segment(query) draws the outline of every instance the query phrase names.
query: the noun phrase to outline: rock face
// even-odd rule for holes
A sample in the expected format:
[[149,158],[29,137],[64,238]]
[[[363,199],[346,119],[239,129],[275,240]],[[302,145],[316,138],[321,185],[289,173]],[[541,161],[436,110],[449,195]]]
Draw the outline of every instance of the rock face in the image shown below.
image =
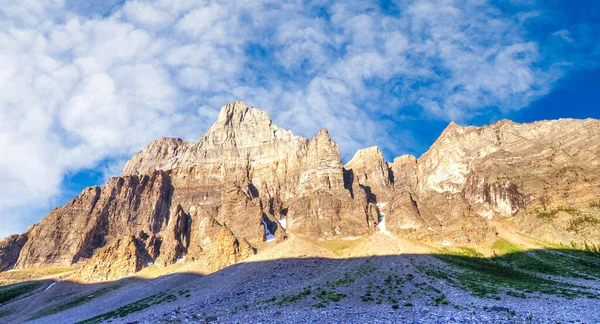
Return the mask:
[[[55,209],[23,235],[12,236],[0,242],[0,270],[82,263],[81,277],[86,281],[111,280],[132,274],[151,264],[162,267],[184,260],[198,260],[216,270],[252,256],[257,250],[296,234],[322,239],[365,235],[377,231],[376,227],[385,213],[386,229],[393,235],[440,244],[486,244],[496,239],[496,233],[488,219],[513,218],[522,231],[539,238],[561,242],[598,243],[598,225],[588,213],[594,213],[589,203],[600,198],[600,122],[596,120],[561,120],[522,124],[505,121],[482,127],[461,127],[452,122],[428,151],[419,158],[404,154],[387,164],[377,147],[362,149],[344,166],[337,146],[325,128],[310,140],[274,125],[266,112],[236,101],[223,107],[216,121],[197,142],[166,138],[155,141],[128,161],[121,176],[110,179],[104,187],[90,187],[64,206]],[[538,217],[540,211],[564,206],[571,206],[570,212],[549,220]]]
[[341,194],[345,194],[344,189],[344,182],[342,161],[337,144],[331,140],[331,137],[326,129],[321,129],[317,135],[308,144],[305,157],[303,159],[299,184],[299,196],[305,196],[309,195],[313,192],[318,191],[329,190],[341,192]]
[[417,188],[417,160],[414,156],[408,155],[402,155],[393,159],[393,163],[389,163],[388,166],[390,174],[390,178],[393,185],[394,189],[401,190],[407,190],[412,192],[416,192]]
[[372,147],[358,150],[353,158],[343,167],[350,172],[353,180],[376,200],[378,196],[385,195],[392,187],[392,182],[390,176],[390,169],[385,161],[381,152],[378,147]]
[[69,265],[91,257],[96,249],[121,237],[138,233],[155,234],[159,232],[165,227],[170,216],[169,207],[172,190],[169,177],[164,171],[155,171],[143,176],[129,176],[113,178],[103,187],[88,187],[77,197],[62,207],[56,208],[28,233],[28,239],[22,249],[15,268],[24,268],[41,265]]
[[27,240],[27,234],[20,235],[11,235],[0,241],[0,271],[9,270],[14,266],[18,259],[21,250]]
[[107,280],[116,280],[135,273],[143,268],[144,266],[150,259],[146,254],[143,247],[134,236],[126,236],[115,240],[108,245],[98,250],[94,255],[80,270],[79,274],[83,282],[93,282]]

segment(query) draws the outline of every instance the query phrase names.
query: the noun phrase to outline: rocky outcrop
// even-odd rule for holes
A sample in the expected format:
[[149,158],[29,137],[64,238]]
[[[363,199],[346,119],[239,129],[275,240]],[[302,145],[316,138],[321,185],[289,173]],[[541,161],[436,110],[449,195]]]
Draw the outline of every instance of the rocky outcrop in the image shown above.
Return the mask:
[[190,230],[191,222],[188,215],[184,212],[182,208],[178,205],[175,211],[169,219],[165,230],[160,233],[161,241],[160,251],[156,260],[154,263],[160,266],[166,266],[174,263],[181,258],[187,253],[187,249],[190,244]]
[[[387,164],[377,146],[361,150],[344,167],[338,147],[325,128],[310,140],[276,126],[264,111],[235,102],[223,107],[216,121],[197,142],[166,138],[155,141],[128,161],[121,176],[112,178],[102,187],[90,187],[64,206],[57,208],[24,235],[10,237],[0,242],[0,269],[83,263],[82,276],[87,280],[107,280],[131,274],[149,264],[167,266],[182,260],[199,260],[212,269],[219,269],[249,257],[268,244],[274,244],[294,234],[321,239],[355,237],[377,231],[376,227],[385,213],[386,230],[394,235],[440,244],[486,244],[495,240],[496,232],[488,219],[499,217],[523,218],[536,208],[563,205],[586,205],[600,196],[600,122],[596,120],[562,120],[523,124],[504,121],[481,127],[462,127],[452,122],[429,150],[418,159],[404,154]],[[572,218],[549,226],[530,226],[537,221],[523,219],[521,228],[533,236],[594,239],[595,230],[570,231]],[[556,236],[544,236],[540,228],[556,229]]]
[[108,245],[98,250],[90,260],[80,269],[79,274],[80,279],[84,282],[93,282],[109,280],[116,280],[133,274],[139,271],[146,266],[150,259],[146,254],[143,248],[134,236],[126,236],[115,240]]
[[353,158],[344,166],[345,169],[351,172],[353,181],[355,181],[376,200],[378,196],[380,197],[390,191],[392,184],[390,176],[390,170],[387,163],[385,161],[381,152],[378,147],[375,146],[357,151]]
[[80,195],[62,207],[55,209],[29,232],[27,241],[23,247],[15,267],[20,268],[44,265],[69,265],[91,257],[96,249],[126,235],[133,235],[141,232],[151,234],[159,233],[166,225],[168,219],[171,194],[170,178],[164,171],[155,171],[147,175],[111,178],[104,187],[92,187],[84,189]]
[[490,181],[484,177],[472,175],[467,178],[463,194],[471,204],[476,213],[490,219],[499,214],[511,216],[516,214],[520,209],[524,208],[527,198],[522,195],[515,184],[507,180]]
[[369,225],[369,218],[376,219],[376,215],[369,214],[371,211],[365,195],[359,199],[353,199],[348,196],[339,196],[327,191],[313,193],[311,196],[301,197],[290,202],[287,213],[287,230],[291,232],[300,233],[314,237],[328,238],[332,238],[336,236],[346,236],[351,237],[365,234],[370,231]]
[[[419,191],[434,191],[442,193],[464,193],[466,185],[470,187],[466,195],[471,203],[477,204],[484,200],[492,200],[486,192],[485,186],[496,187],[498,199],[492,202],[491,210],[512,214],[525,207],[528,199],[544,197],[550,198],[560,196],[564,189],[579,191],[581,187],[589,187],[589,181],[596,177],[597,167],[600,163],[600,122],[592,119],[581,120],[567,119],[537,122],[529,124],[519,124],[505,120],[484,127],[461,127],[452,122],[429,150],[418,161],[417,175]],[[566,188],[565,182],[573,182],[573,188]],[[584,174],[589,175],[586,182],[580,176]],[[558,186],[547,186],[557,181]],[[574,169],[579,169],[574,172],[564,172]],[[595,191],[592,195],[596,196],[599,192]],[[514,196],[518,192],[520,197]]]
[[238,240],[233,233],[225,226],[221,226],[214,244],[209,245],[208,252],[207,267],[217,270],[233,264],[239,261],[247,258],[255,254],[255,251],[248,241],[244,240]]
[[327,129],[323,128],[319,132],[308,144],[306,154],[303,160],[298,192],[301,197],[309,195],[316,191],[335,191],[342,195],[347,194],[344,188],[344,179],[342,161],[338,146],[331,138]]
[[27,233],[19,235],[11,235],[3,239],[0,243],[0,271],[11,269],[16,263],[18,259],[20,253],[27,240]]
[[417,191],[417,159],[411,155],[406,154],[395,158],[392,163],[389,163],[388,166],[390,170],[390,178],[393,185],[394,189],[415,192]]
[[398,232],[407,230],[412,231],[429,228],[430,224],[421,215],[417,203],[409,192],[405,191],[397,191],[394,196],[392,196],[389,202],[385,205],[386,209],[386,228]]

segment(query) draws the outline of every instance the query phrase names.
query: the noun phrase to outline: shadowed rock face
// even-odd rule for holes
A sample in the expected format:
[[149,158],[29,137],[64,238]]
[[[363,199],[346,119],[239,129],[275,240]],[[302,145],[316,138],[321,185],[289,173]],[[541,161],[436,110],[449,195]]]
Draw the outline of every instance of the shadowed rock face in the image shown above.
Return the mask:
[[152,171],[148,175],[111,178],[105,186],[85,188],[80,195],[63,206],[53,210],[38,224],[28,232],[28,239],[22,249],[15,267],[20,268],[43,265],[69,265],[92,256],[95,250],[123,236],[140,233],[157,234],[165,228],[170,216],[169,209],[172,190],[169,177],[164,171]]
[[[503,121],[485,127],[460,127],[452,122],[429,150],[419,158],[404,154],[387,164],[377,146],[361,150],[343,167],[338,147],[324,128],[311,141],[274,125],[266,112],[236,101],[223,107],[217,120],[197,142],[166,138],[155,141],[128,161],[121,176],[112,178],[102,187],[90,187],[64,206],[55,209],[23,235],[10,237],[0,242],[0,270],[48,265],[67,265],[83,262],[82,276],[86,280],[107,280],[131,274],[152,263],[163,267],[185,258],[205,261],[207,266],[216,269],[235,263],[253,254],[264,244],[274,244],[292,233],[318,238],[353,237],[376,231],[381,213],[385,214],[386,228],[391,234],[434,243],[475,245],[493,241],[497,235],[488,220],[499,217],[514,217],[522,230],[535,236],[564,242],[598,240],[597,229],[571,233],[561,224],[540,225],[531,210],[561,205],[585,205],[600,196],[600,122],[596,120],[561,120],[522,124]],[[265,243],[270,237],[275,242]]]
[[390,169],[388,165],[385,161],[381,152],[377,147],[372,147],[358,150],[353,158],[344,166],[345,169],[350,171],[354,180],[370,194],[374,200],[382,200],[387,193],[392,189],[392,182],[390,176]]
[[11,235],[0,241],[0,271],[11,269],[17,261],[21,250],[23,246],[27,240],[27,234],[18,235],[14,234],[16,235]]
[[116,280],[133,274],[142,269],[150,259],[142,244],[133,236],[124,236],[113,241],[109,244],[97,250],[93,257],[84,264],[80,271],[80,276],[83,282],[92,282],[106,280]]

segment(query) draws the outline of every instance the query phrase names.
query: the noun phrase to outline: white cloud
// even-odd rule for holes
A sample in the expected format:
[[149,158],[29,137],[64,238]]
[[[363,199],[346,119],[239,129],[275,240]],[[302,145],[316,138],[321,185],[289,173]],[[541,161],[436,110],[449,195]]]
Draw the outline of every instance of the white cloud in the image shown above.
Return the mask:
[[562,30],[557,31],[552,34],[553,36],[557,36],[568,42],[572,42],[574,41],[573,38],[571,38],[569,30],[565,29],[560,29]]
[[[85,6],[71,10],[63,1],[30,1],[22,2],[0,1],[0,145],[3,152],[0,161],[0,219],[12,225],[0,232],[0,237],[44,216],[32,214],[49,207],[60,192],[63,175],[96,166],[100,161],[117,161],[102,167],[105,175],[114,175],[127,157],[153,140],[166,135],[196,140],[214,120],[220,106],[237,99],[268,110],[277,123],[311,138],[322,126],[328,127],[346,157],[362,146],[379,145],[389,152],[398,152],[414,144],[409,132],[397,130],[393,122],[380,120],[380,116],[398,116],[409,110],[422,118],[467,120],[492,108],[504,111],[521,108],[548,91],[564,71],[542,57],[536,43],[528,39],[523,22],[540,14],[534,10],[507,16],[486,1],[464,3],[459,1],[410,1],[398,6],[399,15],[386,15],[373,3],[324,3],[320,5],[298,1],[185,1],[181,0],[127,1],[121,7],[92,2],[87,9],[102,8],[105,12],[84,12]],[[564,38],[570,35],[561,31],[555,34]],[[24,217],[14,211],[21,211],[31,216]]]

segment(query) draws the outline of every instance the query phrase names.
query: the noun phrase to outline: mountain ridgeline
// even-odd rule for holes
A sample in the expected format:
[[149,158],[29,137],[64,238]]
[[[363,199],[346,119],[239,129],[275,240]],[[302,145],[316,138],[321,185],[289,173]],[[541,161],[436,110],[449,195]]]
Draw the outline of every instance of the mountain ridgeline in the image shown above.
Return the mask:
[[53,210],[41,221],[20,235],[13,235],[0,242],[0,270],[81,264],[80,277],[85,282],[119,279],[151,265],[162,267],[184,260],[198,260],[216,271],[259,252],[265,245],[276,245],[291,234],[315,239],[354,238],[382,230],[381,222],[387,234],[438,246],[488,246],[498,239],[493,220],[510,218],[514,223],[516,231],[550,244],[578,247],[597,247],[600,242],[600,221],[585,211],[600,205],[600,121],[566,119],[520,124],[505,120],[484,127],[461,127],[452,122],[426,153],[419,158],[404,154],[387,163],[376,146],[360,150],[343,166],[338,146],[324,128],[311,141],[274,125],[266,112],[238,101],[223,107],[217,120],[196,143],[168,137],[153,142],[129,160],[120,176],[112,178],[103,186],[86,188],[73,200]]

